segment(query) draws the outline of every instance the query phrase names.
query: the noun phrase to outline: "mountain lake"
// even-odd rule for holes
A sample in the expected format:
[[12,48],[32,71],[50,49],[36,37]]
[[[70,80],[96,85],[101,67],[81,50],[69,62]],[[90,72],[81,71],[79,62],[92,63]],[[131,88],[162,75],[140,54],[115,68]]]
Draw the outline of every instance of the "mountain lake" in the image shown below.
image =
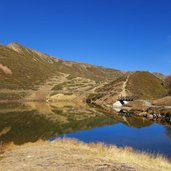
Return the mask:
[[35,142],[40,139],[44,140],[53,141],[59,138],[75,138],[81,141],[92,143],[100,142],[109,145],[115,145],[119,147],[128,146],[133,148],[139,151],[145,151],[154,154],[162,154],[171,159],[171,126],[167,126],[163,125],[138,117],[128,117],[117,115],[105,114],[96,110],[85,105],[75,105],[68,103],[49,104],[47,103],[29,103],[25,104],[13,103],[9,104],[5,103],[0,105],[0,142],[4,143],[4,144],[13,142],[14,144],[21,145],[28,142]]

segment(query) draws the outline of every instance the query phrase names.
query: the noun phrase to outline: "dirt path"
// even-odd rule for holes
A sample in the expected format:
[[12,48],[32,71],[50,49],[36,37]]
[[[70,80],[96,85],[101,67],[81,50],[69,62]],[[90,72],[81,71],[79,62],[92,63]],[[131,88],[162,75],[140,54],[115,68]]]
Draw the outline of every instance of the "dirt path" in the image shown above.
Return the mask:
[[126,89],[126,87],[128,80],[130,76],[129,74],[127,77],[127,78],[123,84],[122,90],[120,94],[120,96],[127,96]]

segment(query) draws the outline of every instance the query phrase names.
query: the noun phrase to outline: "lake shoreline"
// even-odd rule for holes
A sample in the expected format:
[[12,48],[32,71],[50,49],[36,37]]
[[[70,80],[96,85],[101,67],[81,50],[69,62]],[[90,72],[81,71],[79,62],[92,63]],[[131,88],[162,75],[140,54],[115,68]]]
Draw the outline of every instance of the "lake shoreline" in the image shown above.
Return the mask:
[[[90,103],[86,101],[85,104],[87,104],[91,107],[93,107],[100,111],[101,112],[105,112],[103,113],[109,114],[129,116],[135,116],[142,117],[155,122],[158,123],[169,125],[171,125],[171,106],[152,106],[144,108],[143,106],[136,108],[138,107],[128,105],[122,107],[120,111],[118,112],[113,109],[112,106],[107,105],[103,104],[99,104],[92,102]],[[16,103],[23,104],[31,102],[40,103],[44,103],[51,104],[59,102],[67,102],[67,100],[65,101],[58,101],[54,102],[43,100],[23,100],[19,99],[21,100],[0,100],[0,104],[5,104],[12,103],[10,104]],[[83,101],[82,103],[84,103]]]
[[108,114],[118,115],[122,115],[128,117],[126,116],[132,117],[130,116],[135,116],[148,119],[149,120],[153,121],[156,123],[164,124],[169,125],[171,126],[171,106],[153,106],[153,105],[148,107],[132,105],[132,104],[125,105],[122,107],[117,109],[120,111],[116,111],[112,106],[113,105],[100,104],[94,103],[96,102],[91,102],[87,101],[87,104],[98,109],[99,110],[104,112]]

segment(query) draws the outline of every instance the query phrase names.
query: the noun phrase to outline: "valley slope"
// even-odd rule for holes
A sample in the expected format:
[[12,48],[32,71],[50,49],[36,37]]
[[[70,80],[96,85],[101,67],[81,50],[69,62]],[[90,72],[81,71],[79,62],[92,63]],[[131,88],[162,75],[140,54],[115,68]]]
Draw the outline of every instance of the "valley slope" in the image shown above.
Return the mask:
[[63,60],[25,47],[17,43],[12,43],[6,46],[0,45],[0,101],[9,100],[13,100],[46,101],[74,101],[79,103],[86,100],[101,105],[111,105],[119,95],[124,95],[122,96],[131,95],[137,96],[142,99],[154,99],[166,96],[168,92],[163,80],[164,76],[158,73],[140,72],[124,72],[114,69],[106,68],[99,66]]
[[[83,91],[85,91],[84,86],[87,87],[85,84],[89,83],[88,88],[89,90],[97,84],[105,82],[110,80],[114,80],[123,75],[123,72],[116,70],[93,65],[63,60],[25,47],[17,43],[12,43],[6,46],[0,44],[0,100],[11,100],[22,99],[23,97],[36,98],[36,100],[45,100],[48,95],[52,94],[51,89],[56,90],[58,85],[64,82],[64,85],[72,83],[77,84],[78,89],[80,85]],[[43,96],[41,92],[45,92]]]

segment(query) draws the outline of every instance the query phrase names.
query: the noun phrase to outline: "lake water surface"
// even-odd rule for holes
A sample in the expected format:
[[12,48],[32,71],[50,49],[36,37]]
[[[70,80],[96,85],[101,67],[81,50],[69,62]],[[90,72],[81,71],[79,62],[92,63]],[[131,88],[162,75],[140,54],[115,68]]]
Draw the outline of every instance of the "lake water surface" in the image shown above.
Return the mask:
[[85,142],[101,142],[107,144],[113,144],[119,146],[129,146],[134,148],[140,150],[146,151],[152,153],[160,153],[165,155],[170,158],[171,156],[171,126],[166,126],[154,123],[145,119],[141,118],[131,117],[127,117],[116,115],[106,114],[99,112],[94,109],[84,105],[77,106],[69,103],[60,104],[32,103],[26,104],[0,104],[0,139],[3,143],[7,143],[12,142],[16,144],[20,145],[27,142],[34,142],[40,139],[52,141],[58,138],[64,137],[71,138],[75,138]]

